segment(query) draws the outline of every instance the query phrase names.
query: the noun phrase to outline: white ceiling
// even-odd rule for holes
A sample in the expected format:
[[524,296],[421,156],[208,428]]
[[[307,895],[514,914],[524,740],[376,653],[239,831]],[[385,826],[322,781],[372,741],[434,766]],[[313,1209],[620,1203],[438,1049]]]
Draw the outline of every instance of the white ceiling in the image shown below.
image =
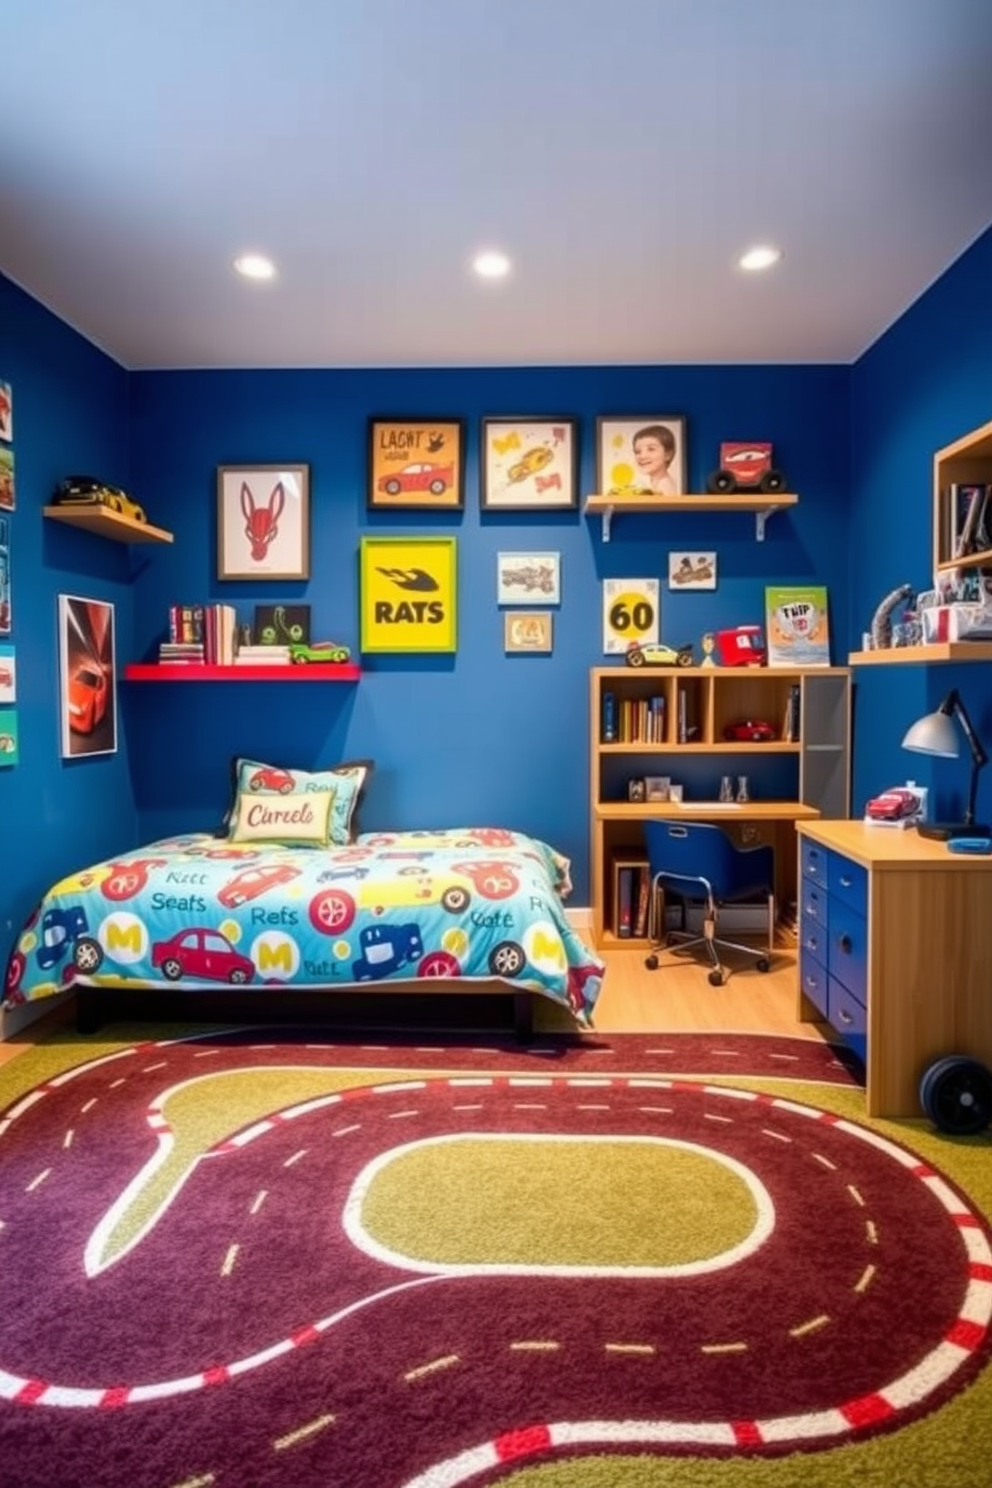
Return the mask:
[[[856,358],[992,221],[992,0],[278,0],[0,0],[0,269],[129,368],[848,362]],[[513,257],[516,272],[502,284],[480,284],[466,267],[475,250],[497,244]],[[249,248],[274,256],[280,276],[265,286],[238,280],[230,261]],[[786,256],[770,275],[744,276],[735,257],[757,240],[774,240]]]

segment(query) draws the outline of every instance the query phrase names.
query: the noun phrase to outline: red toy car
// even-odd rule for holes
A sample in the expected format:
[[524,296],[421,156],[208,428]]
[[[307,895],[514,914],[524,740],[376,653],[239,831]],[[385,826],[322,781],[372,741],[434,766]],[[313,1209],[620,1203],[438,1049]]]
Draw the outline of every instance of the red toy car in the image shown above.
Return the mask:
[[197,928],[179,931],[167,941],[152,944],[152,965],[161,968],[163,975],[170,981],[178,981],[184,975],[236,984],[251,982],[256,971],[252,961],[238,952],[224,935],[211,929]]
[[786,482],[784,473],[772,465],[772,444],[768,442],[723,442],[720,446],[720,466],[708,479],[707,486],[711,493],[722,494],[744,491],[759,491],[763,493],[776,493],[784,490]]
[[727,667],[744,666],[763,666],[768,658],[762,627],[756,624],[746,624],[716,632],[716,646],[720,664]]
[[734,722],[725,727],[723,733],[726,740],[761,743],[774,741],[777,737],[777,731],[768,721],[747,719]]
[[294,792],[295,784],[293,776],[286,771],[277,767],[263,766],[252,774],[248,782],[248,788],[252,791],[274,791],[284,795]]
[[866,814],[870,819],[890,821],[902,820],[915,814],[920,809],[920,798],[911,790],[904,788],[894,788],[885,791],[867,803]]

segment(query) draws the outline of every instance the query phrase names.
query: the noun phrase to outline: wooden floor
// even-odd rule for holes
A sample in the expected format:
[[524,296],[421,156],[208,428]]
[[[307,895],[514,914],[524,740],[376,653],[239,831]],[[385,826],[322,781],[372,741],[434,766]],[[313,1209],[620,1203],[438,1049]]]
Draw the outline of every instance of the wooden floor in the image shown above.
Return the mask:
[[[600,1033],[685,1031],[775,1033],[801,1037],[828,1038],[828,1026],[797,1022],[796,953],[794,947],[777,951],[770,972],[763,974],[740,962],[723,986],[710,986],[705,964],[662,951],[660,968],[654,971],[646,969],[644,950],[609,950],[603,954],[608,968],[595,1013],[595,1028]],[[72,1022],[72,1008],[62,1008],[6,1041],[0,1041],[0,1065],[32,1046],[53,1020]]]

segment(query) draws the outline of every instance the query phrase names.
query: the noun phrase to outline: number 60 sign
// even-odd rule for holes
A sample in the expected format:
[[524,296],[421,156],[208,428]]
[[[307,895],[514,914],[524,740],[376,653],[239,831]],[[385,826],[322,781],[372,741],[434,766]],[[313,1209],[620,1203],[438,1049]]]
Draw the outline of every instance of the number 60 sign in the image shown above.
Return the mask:
[[631,643],[657,643],[659,639],[660,597],[660,581],[656,578],[637,579],[608,579],[603,581],[603,650],[605,654],[624,654]]

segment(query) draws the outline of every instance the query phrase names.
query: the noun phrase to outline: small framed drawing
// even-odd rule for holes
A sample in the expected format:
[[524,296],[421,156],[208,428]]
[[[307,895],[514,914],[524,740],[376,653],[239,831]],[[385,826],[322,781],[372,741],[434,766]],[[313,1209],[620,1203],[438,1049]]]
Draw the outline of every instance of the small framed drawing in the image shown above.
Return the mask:
[[646,415],[639,417],[619,416],[599,417],[597,421],[596,456],[597,493],[613,495],[677,495],[686,493],[686,417],[679,415]]
[[111,603],[61,594],[57,597],[60,663],[59,712],[61,727],[61,753],[64,758],[116,753],[117,748],[116,685],[114,607]]
[[499,417],[484,417],[482,421],[482,488],[481,505],[483,510],[528,511],[577,508],[578,419],[569,417],[537,419]]
[[504,617],[504,648],[507,653],[528,652],[535,653],[550,653],[553,649],[553,616],[550,612],[532,611],[507,611]]
[[13,441],[13,396],[11,384],[6,381],[0,380],[0,439],[9,442]]
[[647,776],[644,781],[645,789],[645,799],[650,802],[666,802],[670,799],[671,783],[670,776]]
[[309,644],[311,638],[310,629],[311,606],[307,605],[256,605],[254,611],[253,643],[257,646],[288,646],[294,644]]
[[497,556],[497,604],[502,605],[532,605],[536,603],[554,605],[560,604],[560,554],[556,552],[500,552]]
[[717,586],[717,556],[715,552],[679,552],[669,552],[669,585],[672,590],[715,590]]
[[396,419],[374,418],[369,420],[369,459],[367,505],[368,509],[425,509],[460,510],[463,506],[463,478],[465,445],[464,422],[458,418],[426,419]]
[[218,532],[218,579],[303,580],[310,577],[309,524],[309,465],[251,465],[219,466],[217,472]]
[[360,540],[360,644],[361,652],[455,652],[457,648],[457,539],[453,537],[391,537],[363,536]]

